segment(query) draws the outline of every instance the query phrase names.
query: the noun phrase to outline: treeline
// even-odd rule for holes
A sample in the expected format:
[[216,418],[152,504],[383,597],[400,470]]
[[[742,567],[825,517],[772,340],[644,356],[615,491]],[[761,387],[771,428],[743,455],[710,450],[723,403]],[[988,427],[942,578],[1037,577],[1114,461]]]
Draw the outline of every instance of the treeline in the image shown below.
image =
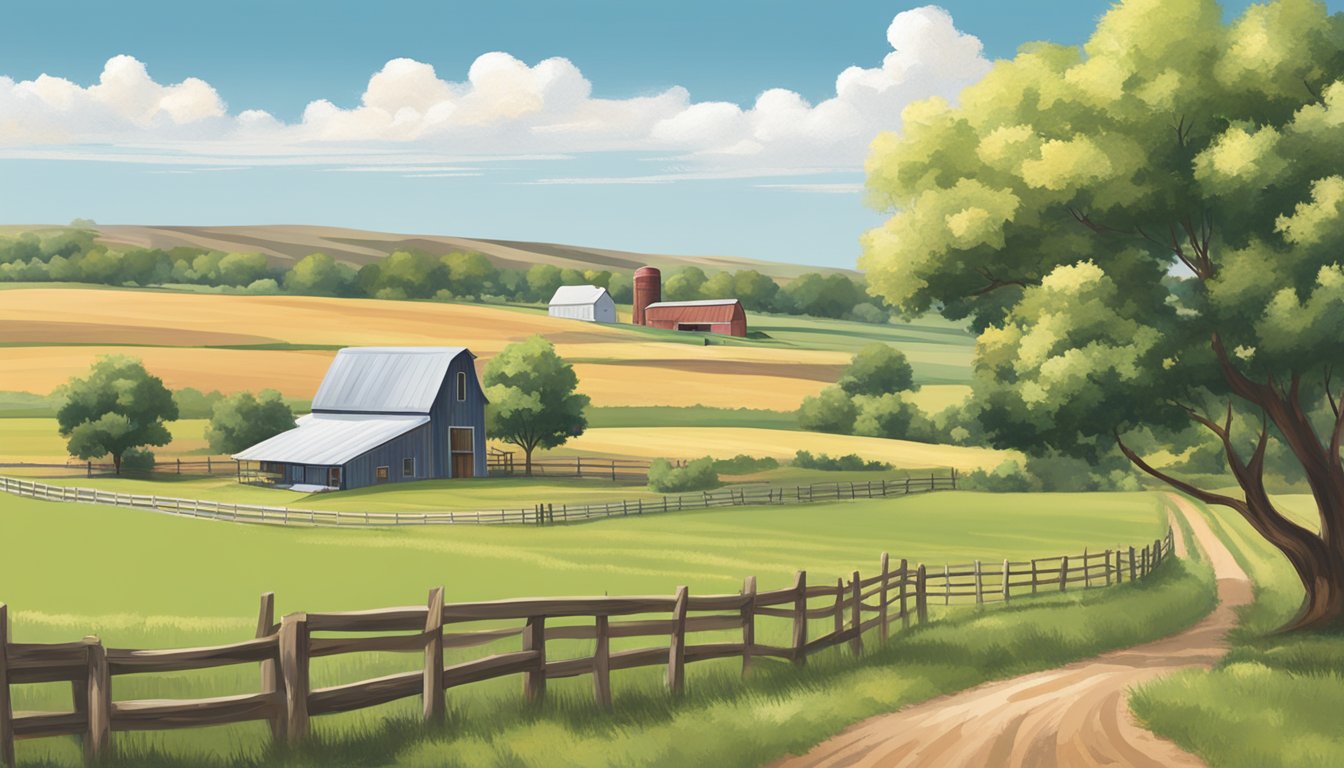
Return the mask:
[[[0,240],[0,282],[73,282],[123,286],[198,286],[232,292],[273,293],[390,299],[461,300],[491,303],[545,303],[561,285],[592,284],[606,288],[617,303],[630,303],[633,297],[632,274],[618,271],[563,268],[542,264],[523,270],[497,267],[479,252],[455,252],[437,255],[416,251],[396,251],[357,270],[321,252],[307,255],[288,268],[273,266],[263,254],[210,252],[183,246],[171,249],[113,248],[95,241],[95,230],[71,228],[45,234],[28,233]],[[669,301],[738,298],[748,310],[884,323],[890,314],[881,301],[868,296],[864,285],[843,274],[805,273],[782,286],[754,269],[709,274],[691,265],[665,276],[663,298]]]

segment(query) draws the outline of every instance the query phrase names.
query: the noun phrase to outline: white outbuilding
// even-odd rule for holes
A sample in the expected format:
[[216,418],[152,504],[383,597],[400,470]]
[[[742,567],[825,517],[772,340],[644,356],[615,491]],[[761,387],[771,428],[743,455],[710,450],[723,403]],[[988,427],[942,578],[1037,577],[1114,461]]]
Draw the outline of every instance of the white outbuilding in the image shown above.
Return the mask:
[[592,285],[572,285],[559,287],[549,302],[549,316],[603,323],[617,323],[617,316],[614,302],[605,288]]

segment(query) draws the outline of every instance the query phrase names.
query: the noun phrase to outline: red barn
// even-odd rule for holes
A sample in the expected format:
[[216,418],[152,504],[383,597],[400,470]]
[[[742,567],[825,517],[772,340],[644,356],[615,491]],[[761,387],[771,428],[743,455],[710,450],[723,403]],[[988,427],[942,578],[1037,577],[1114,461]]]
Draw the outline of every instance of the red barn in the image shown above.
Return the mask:
[[747,336],[746,316],[740,301],[736,299],[722,299],[678,302],[659,302],[648,304],[644,309],[644,324],[650,327],[673,330],[717,333],[741,337]]

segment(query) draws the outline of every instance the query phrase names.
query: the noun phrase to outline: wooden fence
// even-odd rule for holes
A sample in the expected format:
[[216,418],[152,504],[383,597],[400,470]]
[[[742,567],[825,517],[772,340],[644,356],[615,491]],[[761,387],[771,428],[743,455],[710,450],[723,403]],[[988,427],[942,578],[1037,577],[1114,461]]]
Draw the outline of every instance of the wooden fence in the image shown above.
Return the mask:
[[[553,457],[532,460],[532,476],[571,478],[586,478],[643,483],[647,481],[651,462],[647,460],[586,457],[577,455],[570,457]],[[510,452],[491,451],[488,455],[487,466],[489,475],[493,477],[513,477],[525,475],[525,463]]]
[[[294,744],[305,741],[311,717],[366,708],[419,696],[425,721],[443,720],[447,689],[509,675],[521,675],[523,695],[531,702],[544,697],[548,679],[590,676],[594,698],[603,708],[612,705],[611,672],[646,666],[665,667],[666,688],[675,696],[685,691],[685,664],[712,659],[739,658],[744,675],[759,659],[776,659],[802,666],[815,651],[845,644],[857,656],[868,641],[887,642],[893,624],[927,623],[929,601],[973,598],[976,605],[1075,586],[1097,587],[1145,577],[1173,551],[1173,532],[1142,547],[1016,563],[1004,561],[999,584],[988,583],[979,564],[931,569],[902,560],[895,567],[884,553],[877,572],[864,578],[858,570],[833,584],[811,585],[801,570],[790,587],[758,592],[755,577],[747,577],[739,594],[692,596],[683,585],[671,596],[536,598],[445,604],[443,587],[431,589],[426,605],[366,611],[289,614],[275,622],[273,593],[262,595],[255,639],[227,645],[187,649],[141,650],[106,648],[97,637],[57,644],[11,643],[6,607],[0,603],[0,766],[15,768],[14,740],[80,734],[90,763],[107,752],[112,732],[190,728],[256,721],[268,721],[274,739]],[[261,683],[256,693],[187,700],[113,700],[113,679],[122,675],[184,671],[243,664],[259,664]],[[362,652],[423,653],[422,669],[346,684],[313,689],[309,675],[311,658]],[[72,686],[73,708],[66,712],[13,711],[11,685],[68,681]],[[444,649],[481,646],[512,639],[520,648],[446,666]],[[783,618],[792,624],[787,646],[764,645],[755,639],[759,618]],[[554,640],[592,640],[593,655],[576,658],[550,658],[547,643]],[[666,646],[612,651],[612,638],[664,637]],[[697,632],[741,633],[735,642],[693,642]],[[489,628],[457,631],[460,625],[489,621]],[[819,619],[828,629],[813,637],[809,632]]]
[[[207,457],[197,459],[156,461],[151,470],[140,470],[123,467],[119,476],[135,478],[156,475],[221,476],[237,476],[240,463],[230,458]],[[86,461],[82,462],[52,463],[30,463],[26,462],[0,463],[0,469],[44,470],[49,474],[80,475],[88,477],[116,475],[116,468],[113,463]]]
[[558,524],[626,516],[734,506],[813,503],[889,497],[940,490],[955,490],[958,482],[955,470],[945,476],[911,477],[860,482],[840,482],[780,487],[763,485],[733,486],[713,491],[587,504],[536,504],[528,508],[471,511],[407,512],[341,512],[219,502],[154,495],[120,493],[96,489],[57,485],[0,476],[0,491],[37,499],[62,502],[98,504],[155,511],[184,516],[239,522],[332,527],[467,524]]

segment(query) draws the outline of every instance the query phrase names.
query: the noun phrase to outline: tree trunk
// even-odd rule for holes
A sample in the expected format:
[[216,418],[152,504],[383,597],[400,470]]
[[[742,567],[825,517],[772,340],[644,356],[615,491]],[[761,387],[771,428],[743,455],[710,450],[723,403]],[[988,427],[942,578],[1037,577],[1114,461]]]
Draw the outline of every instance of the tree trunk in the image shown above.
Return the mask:
[[535,447],[525,447],[525,474],[528,478],[532,476],[532,453]]
[[114,471],[115,475],[120,476],[121,463],[122,457],[120,453],[115,452],[111,454],[113,460],[114,466]]

